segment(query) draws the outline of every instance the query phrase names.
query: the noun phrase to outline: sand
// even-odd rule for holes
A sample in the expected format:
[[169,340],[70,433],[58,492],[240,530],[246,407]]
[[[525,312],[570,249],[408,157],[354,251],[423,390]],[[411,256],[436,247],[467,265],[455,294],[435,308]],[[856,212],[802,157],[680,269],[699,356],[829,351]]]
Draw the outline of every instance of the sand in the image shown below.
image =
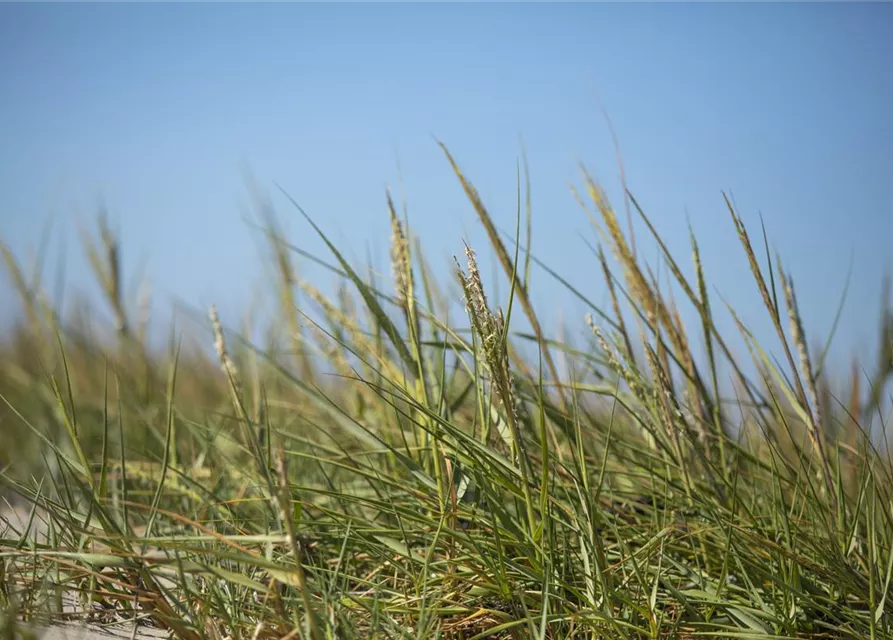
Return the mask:
[[[45,640],[98,640],[119,639],[158,640],[172,637],[171,633],[161,629],[143,626],[136,626],[131,622],[123,622],[117,625],[104,627],[93,624],[62,624],[40,629],[30,630],[36,637]],[[0,536],[10,525],[20,532],[26,527],[30,510],[20,505],[12,506],[0,500]],[[45,530],[39,518],[35,518],[31,531],[39,535]],[[26,638],[29,630],[21,629],[16,637]],[[73,595],[69,597],[74,607],[75,599]]]

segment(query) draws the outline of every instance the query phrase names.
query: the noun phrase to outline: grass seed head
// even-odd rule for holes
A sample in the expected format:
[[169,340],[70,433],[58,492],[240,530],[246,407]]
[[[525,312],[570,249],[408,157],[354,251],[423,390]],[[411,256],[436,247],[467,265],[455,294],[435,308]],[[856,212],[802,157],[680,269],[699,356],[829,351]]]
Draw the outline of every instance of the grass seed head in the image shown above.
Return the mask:
[[215,337],[214,347],[223,371],[235,381],[237,378],[237,370],[228,352],[225,339],[222,325],[215,305],[211,305],[209,313]]
[[408,242],[401,223],[395,211],[390,194],[388,194],[388,203],[391,225],[390,255],[393,274],[396,285],[397,298],[400,305],[405,308],[408,303],[412,293],[410,253]]

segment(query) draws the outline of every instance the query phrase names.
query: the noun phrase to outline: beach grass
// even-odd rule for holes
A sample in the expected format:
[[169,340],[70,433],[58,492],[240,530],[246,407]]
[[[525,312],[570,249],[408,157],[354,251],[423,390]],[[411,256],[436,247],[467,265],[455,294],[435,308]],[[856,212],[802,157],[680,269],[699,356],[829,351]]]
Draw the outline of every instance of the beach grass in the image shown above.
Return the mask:
[[[267,327],[246,327],[212,309],[194,310],[205,350],[173,333],[165,349],[150,345],[147,315],[124,300],[119,241],[104,217],[82,242],[115,330],[97,333],[85,317],[61,317],[39,285],[4,244],[2,254],[24,317],[0,352],[0,459],[4,495],[23,511],[27,526],[0,520],[0,632],[12,638],[14,626],[82,620],[98,626],[153,625],[184,639],[261,638],[893,638],[893,470],[884,432],[883,391],[893,368],[893,321],[884,321],[879,358],[832,377],[799,312],[795,284],[758,225],[747,224],[729,200],[719,201],[741,246],[742,284],[758,292],[778,346],[765,347],[711,286],[693,230],[689,256],[672,256],[631,193],[624,193],[631,215],[650,235],[634,238],[598,183],[584,171],[578,195],[600,241],[591,271],[604,279],[582,292],[530,255],[529,205],[520,171],[514,235],[501,232],[459,162],[443,147],[445,158],[489,238],[489,246],[469,247],[456,238],[456,262],[448,281],[436,279],[403,213],[387,195],[382,224],[391,226],[392,279],[372,278],[367,265],[352,264],[311,217],[290,201],[330,251],[311,258],[338,276],[334,292],[301,279],[299,265],[310,258],[284,236],[271,213],[262,221],[278,309]],[[531,270],[539,269],[590,310],[573,322],[591,332],[588,345],[573,345],[547,335],[531,290]],[[491,252],[510,286],[499,298],[482,278],[475,253]],[[636,244],[658,247],[660,264],[646,264]],[[717,317],[731,317],[737,330],[723,335]],[[587,297],[606,291],[611,304],[602,309]],[[466,316],[458,322],[445,310],[463,303]],[[673,282],[660,287],[657,268]]]

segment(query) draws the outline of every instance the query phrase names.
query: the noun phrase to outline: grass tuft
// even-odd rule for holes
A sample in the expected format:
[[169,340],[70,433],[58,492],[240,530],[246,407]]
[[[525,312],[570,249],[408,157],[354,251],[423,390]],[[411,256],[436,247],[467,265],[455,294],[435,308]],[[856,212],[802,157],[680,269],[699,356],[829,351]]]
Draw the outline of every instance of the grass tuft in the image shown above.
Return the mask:
[[[0,522],[0,633],[9,638],[31,625],[78,621],[101,627],[153,626],[183,638],[537,638],[893,638],[893,468],[884,430],[884,390],[893,371],[893,315],[884,308],[880,359],[832,379],[824,356],[810,350],[791,274],[766,252],[763,266],[741,215],[724,200],[782,355],[759,343],[734,308],[709,300],[709,272],[691,228],[692,277],[687,276],[631,192],[623,196],[649,234],[632,242],[599,184],[584,171],[577,197],[599,233],[596,267],[609,294],[610,308],[601,309],[530,252],[530,184],[519,165],[515,238],[501,234],[473,184],[440,144],[510,284],[505,301],[482,278],[470,246],[454,271],[466,303],[467,327],[451,323],[449,289],[436,280],[408,219],[386,195],[393,283],[368,278],[369,267],[351,264],[314,221],[289,199],[329,248],[329,258],[313,256],[288,242],[262,198],[275,315],[266,325],[233,332],[211,306],[199,347],[173,338],[165,352],[148,345],[148,293],[131,305],[123,292],[119,240],[100,216],[97,241],[84,233],[84,247],[115,329],[104,333],[89,312],[62,313],[48,302],[38,271],[29,275],[5,244],[0,247],[25,318],[0,347],[0,423],[6,447],[0,450],[0,479],[10,506]],[[534,307],[529,274],[535,266],[588,306],[589,346],[547,336]],[[321,265],[338,280],[332,294],[299,277],[301,259]],[[519,305],[533,333],[513,330],[513,309]],[[719,331],[718,312],[730,314],[738,337]],[[646,264],[642,246],[654,241],[659,263]],[[749,360],[736,356],[729,345],[742,338]],[[521,247],[522,211],[526,211],[526,249]]]

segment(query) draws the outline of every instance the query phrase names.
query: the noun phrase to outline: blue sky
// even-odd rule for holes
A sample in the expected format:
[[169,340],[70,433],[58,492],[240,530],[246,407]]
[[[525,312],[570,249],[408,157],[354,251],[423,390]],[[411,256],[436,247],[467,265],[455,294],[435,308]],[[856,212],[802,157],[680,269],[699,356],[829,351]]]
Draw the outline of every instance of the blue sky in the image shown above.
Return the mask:
[[[53,219],[52,256],[63,256],[67,290],[96,294],[77,244],[77,230],[104,201],[122,235],[128,274],[145,260],[162,322],[172,295],[203,308],[214,301],[233,322],[264,278],[244,215],[249,202],[247,174],[275,195],[274,182],[283,186],[349,255],[361,262],[367,254],[388,274],[385,185],[408,199],[410,222],[443,275],[467,240],[485,255],[486,238],[433,137],[447,143],[502,227],[514,225],[517,162],[523,138],[532,173],[535,254],[599,302],[607,302],[595,260],[586,244],[596,236],[570,192],[581,161],[601,180],[622,210],[614,148],[599,100],[613,120],[630,188],[680,257],[687,257],[687,219],[695,228],[713,284],[763,336],[767,325],[720,193],[730,190],[755,235],[762,212],[772,242],[795,277],[808,331],[819,340],[831,326],[851,259],[854,270],[835,355],[870,355],[875,339],[882,274],[892,268],[893,213],[887,191],[893,175],[893,4],[639,4],[325,4],[99,3],[0,5],[0,236],[24,260],[48,219]],[[542,273],[534,273],[534,296],[547,322],[563,319],[583,332],[582,308]],[[325,250],[299,215],[275,196],[278,213],[295,243],[322,255]],[[305,273],[325,287],[329,276],[308,267]],[[653,242],[640,247],[655,262]],[[12,299],[5,278],[0,295]]]

